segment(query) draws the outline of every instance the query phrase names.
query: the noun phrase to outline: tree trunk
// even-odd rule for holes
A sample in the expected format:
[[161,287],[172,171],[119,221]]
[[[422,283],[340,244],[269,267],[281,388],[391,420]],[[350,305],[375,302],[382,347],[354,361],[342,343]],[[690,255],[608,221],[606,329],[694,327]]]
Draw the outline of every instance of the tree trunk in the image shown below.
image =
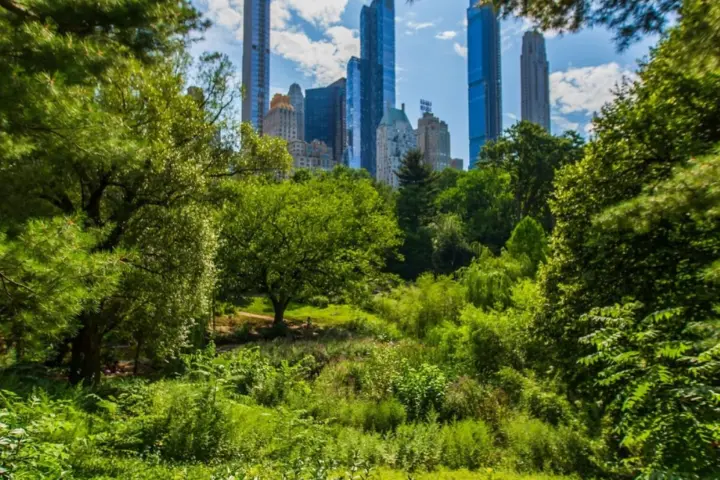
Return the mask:
[[285,325],[284,314],[288,304],[289,300],[282,297],[282,296],[278,299],[271,296],[270,298],[273,305],[274,313],[274,320],[273,324],[276,326]]
[[92,314],[84,313],[81,317],[83,325],[74,339],[72,343],[71,361],[69,379],[71,384],[75,385],[81,383],[88,385],[95,385],[99,383],[101,376],[101,358],[102,336],[97,320]]
[[141,351],[142,343],[143,343],[141,338],[137,338],[139,339],[136,339],[137,346],[136,344],[136,349],[133,368],[133,375],[136,376],[138,375],[138,370]]

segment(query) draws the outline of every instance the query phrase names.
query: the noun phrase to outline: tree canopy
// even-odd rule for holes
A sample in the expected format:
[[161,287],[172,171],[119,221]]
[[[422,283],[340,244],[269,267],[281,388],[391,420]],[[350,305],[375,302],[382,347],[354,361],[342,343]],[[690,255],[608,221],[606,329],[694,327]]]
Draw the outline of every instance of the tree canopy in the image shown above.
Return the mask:
[[394,215],[370,181],[339,172],[314,176],[302,182],[263,183],[257,182],[242,184],[232,182],[225,185],[226,200],[222,216],[221,248],[218,256],[224,292],[236,295],[259,293],[267,296],[273,304],[276,324],[283,323],[285,310],[291,300],[307,300],[316,295],[335,296],[350,294],[363,283],[368,286],[378,276],[385,259],[399,242],[399,233]]

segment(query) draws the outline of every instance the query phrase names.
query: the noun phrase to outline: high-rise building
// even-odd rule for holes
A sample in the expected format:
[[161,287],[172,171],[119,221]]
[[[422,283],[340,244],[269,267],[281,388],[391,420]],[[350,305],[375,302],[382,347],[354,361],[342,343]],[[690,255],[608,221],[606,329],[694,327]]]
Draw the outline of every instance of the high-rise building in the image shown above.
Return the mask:
[[522,120],[530,121],[542,126],[549,132],[550,128],[550,98],[549,75],[549,66],[546,52],[544,35],[536,31],[526,31],[523,37],[521,60],[521,82],[522,86],[521,95],[521,112]]
[[294,108],[297,119],[297,137],[301,140],[305,141],[305,99],[301,86],[294,82],[290,87],[289,92],[290,102]]
[[334,162],[342,163],[347,139],[346,130],[346,80],[343,78],[324,88],[308,89],[306,93],[305,110],[305,135],[306,141],[320,140],[330,148]]
[[297,116],[289,96],[277,94],[273,98],[271,104],[271,108],[265,116],[263,123],[264,135],[279,137],[289,141],[298,140]]
[[346,130],[347,134],[346,147],[344,158],[344,164],[352,168],[357,169],[362,168],[361,153],[361,123],[362,119],[361,112],[362,105],[361,100],[361,59],[352,56],[347,65],[346,111]]
[[361,71],[361,166],[376,176],[376,140],[377,130],[387,108],[393,108],[395,104],[395,17],[394,0],[373,0],[371,5],[362,7],[360,26],[361,54],[362,64]]
[[417,135],[417,147],[423,154],[425,162],[432,166],[435,171],[440,171],[450,166],[451,157],[450,154],[450,146],[451,140],[447,123],[442,121],[430,112],[425,112],[418,122]]
[[331,170],[335,165],[332,159],[330,150],[327,145],[323,142],[316,140],[310,143],[300,140],[295,140],[288,143],[288,149],[294,161],[294,169]]
[[456,158],[451,160],[450,165],[451,168],[456,170],[460,170],[460,171],[464,170],[464,160],[460,158]]
[[245,95],[242,104],[242,121],[251,123],[259,133],[263,134],[263,119],[269,107],[270,83],[270,0],[245,0],[244,5],[243,67],[242,80]]
[[400,168],[402,160],[409,151],[417,148],[417,136],[405,112],[404,105],[401,110],[389,107],[386,111],[377,130],[376,139],[376,150],[377,168],[376,177],[378,181],[388,184],[395,188],[399,188],[399,181],[396,173]]
[[502,127],[501,86],[501,50],[500,27],[496,12],[492,5],[477,6],[477,0],[470,0],[470,7],[467,11],[468,21],[467,31],[469,99],[470,167],[474,165],[482,148],[488,141],[497,139],[501,135]]

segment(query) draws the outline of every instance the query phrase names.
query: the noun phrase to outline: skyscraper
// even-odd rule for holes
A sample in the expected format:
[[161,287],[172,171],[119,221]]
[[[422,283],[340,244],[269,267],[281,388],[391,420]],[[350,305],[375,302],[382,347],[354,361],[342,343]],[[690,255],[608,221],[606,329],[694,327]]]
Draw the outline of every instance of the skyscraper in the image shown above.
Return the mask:
[[425,112],[422,118],[418,120],[417,137],[417,144],[418,148],[423,154],[425,163],[431,165],[435,171],[440,171],[450,166],[451,157],[450,152],[450,147],[451,139],[447,123],[442,121],[430,112]]
[[311,142],[315,140],[319,140],[327,144],[331,151],[333,163],[342,163],[347,140],[346,129],[346,80],[343,78],[324,88],[308,89],[306,93],[305,110],[305,133],[306,141]]
[[500,29],[498,18],[492,5],[475,6],[478,0],[470,0],[470,7],[467,11],[468,19],[467,35],[468,57],[470,155],[470,169],[474,166],[483,145],[488,141],[496,139],[501,135],[502,127],[501,86],[501,52]]
[[361,92],[361,59],[352,56],[347,65],[346,111],[346,129],[347,133],[346,148],[344,155],[344,164],[352,168],[357,169],[362,168],[361,155]]
[[542,34],[536,31],[527,31],[523,37],[521,60],[521,82],[522,86],[521,95],[522,100],[521,111],[522,120],[530,121],[540,125],[550,132],[550,99],[549,76],[549,66],[546,53],[545,40]]
[[263,118],[269,108],[270,80],[270,0],[245,0],[244,7],[243,73],[242,82],[246,93],[242,103],[242,121],[251,123],[259,133],[263,133]]
[[290,86],[289,93],[290,101],[295,111],[297,119],[297,132],[299,140],[305,140],[305,98],[301,87],[296,82]]
[[373,0],[372,5],[362,7],[360,25],[361,55],[362,63],[360,71],[361,79],[361,165],[375,177],[376,171],[376,141],[377,129],[384,115],[386,108],[392,108],[395,104],[395,15],[394,0]]
[[277,94],[273,98],[271,104],[271,108],[265,116],[263,122],[264,134],[282,138],[288,141],[298,140],[297,117],[294,108],[291,104],[291,100],[289,96]]
[[406,115],[403,103],[402,110],[388,107],[377,130],[376,141],[376,148],[377,170],[376,177],[378,181],[388,184],[395,188],[399,188],[399,180],[396,173],[400,168],[402,160],[409,151],[417,148],[417,137]]

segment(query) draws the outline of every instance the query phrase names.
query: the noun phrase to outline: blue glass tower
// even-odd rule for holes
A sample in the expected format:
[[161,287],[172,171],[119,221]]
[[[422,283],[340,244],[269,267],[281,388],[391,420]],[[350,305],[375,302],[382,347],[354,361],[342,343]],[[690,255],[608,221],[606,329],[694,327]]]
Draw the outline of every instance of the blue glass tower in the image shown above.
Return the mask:
[[394,0],[374,0],[370,6],[364,6],[361,12],[361,56],[362,62],[360,70],[361,84],[361,110],[360,114],[361,128],[361,166],[376,177],[376,147],[377,129],[384,115],[386,107],[395,107],[395,17]]
[[361,158],[361,67],[361,60],[356,57],[352,57],[348,63],[347,70],[346,109],[346,123],[347,133],[346,148],[343,163],[351,168],[358,169],[362,167]]
[[308,89],[306,93],[305,106],[305,133],[306,141],[320,140],[330,148],[332,155],[332,160],[337,163],[342,163],[347,140],[346,127],[346,79],[343,78],[324,88]]
[[470,151],[469,164],[471,169],[477,161],[480,151],[487,141],[494,140],[500,136],[502,131],[501,82],[501,56],[500,25],[492,4],[476,7],[477,0],[470,0],[470,7],[467,11],[468,19],[468,63]]
[[270,79],[270,0],[244,0],[244,26],[242,82],[245,92],[242,104],[242,121],[251,123],[259,133],[263,132],[263,118],[269,109]]

